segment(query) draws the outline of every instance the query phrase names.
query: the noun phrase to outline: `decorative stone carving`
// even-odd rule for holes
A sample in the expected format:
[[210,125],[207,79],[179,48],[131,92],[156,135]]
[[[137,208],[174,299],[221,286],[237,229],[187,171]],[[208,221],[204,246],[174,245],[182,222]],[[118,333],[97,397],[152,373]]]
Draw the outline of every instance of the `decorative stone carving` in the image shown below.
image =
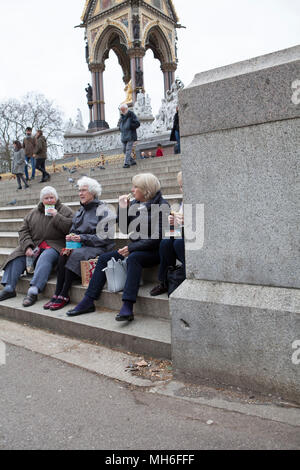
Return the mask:
[[143,93],[138,93],[137,96],[137,100],[134,106],[133,111],[139,118],[149,119],[153,118],[151,102],[151,100],[148,94],[147,95]]
[[152,126],[152,130],[154,134],[157,134],[171,130],[173,126],[173,122],[174,116],[176,112],[176,108],[178,105],[178,92],[185,87],[180,79],[176,79],[171,88],[166,94],[166,98],[162,99],[162,103],[158,114],[155,119]]
[[83,124],[83,119],[82,114],[80,109],[78,107],[77,112],[77,114],[74,129],[74,131],[85,132],[85,128]]

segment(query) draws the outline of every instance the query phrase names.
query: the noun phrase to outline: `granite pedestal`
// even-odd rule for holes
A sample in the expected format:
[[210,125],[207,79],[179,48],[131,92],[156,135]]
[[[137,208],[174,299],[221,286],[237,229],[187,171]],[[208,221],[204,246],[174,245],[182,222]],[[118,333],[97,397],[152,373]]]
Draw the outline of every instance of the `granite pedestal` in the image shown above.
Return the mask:
[[204,241],[202,249],[190,243],[186,252],[187,280],[171,297],[172,328],[172,353],[176,375],[193,382],[210,381],[247,388],[256,391],[276,394],[295,401],[300,401],[300,364],[295,364],[294,343],[300,339],[300,179],[300,98],[300,46],[196,75],[191,85],[179,94],[184,198],[186,204],[204,204]]

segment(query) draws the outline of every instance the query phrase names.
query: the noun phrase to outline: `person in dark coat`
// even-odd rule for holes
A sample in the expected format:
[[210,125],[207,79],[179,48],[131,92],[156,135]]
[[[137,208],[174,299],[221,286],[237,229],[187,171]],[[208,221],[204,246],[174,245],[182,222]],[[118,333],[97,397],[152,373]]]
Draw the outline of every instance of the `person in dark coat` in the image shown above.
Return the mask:
[[27,263],[26,257],[35,261],[35,269],[33,277],[30,282],[30,287],[26,296],[23,301],[23,306],[28,307],[34,304],[37,299],[38,293],[43,291],[46,285],[52,270],[58,260],[60,251],[64,247],[66,234],[68,233],[72,223],[73,213],[71,209],[60,202],[56,190],[52,187],[48,186],[42,189],[38,206],[34,209],[25,217],[24,222],[19,232],[19,245],[9,256],[2,268],[4,272],[1,282],[5,287],[0,294],[0,301],[10,298],[16,297],[15,288],[20,277],[26,269]]
[[[35,174],[36,162],[34,157],[33,157],[35,146],[35,140],[33,136],[32,135],[32,129],[31,127],[27,127],[25,131],[26,135],[26,136],[23,141],[23,146],[25,153],[25,159],[27,164],[31,163],[31,168],[32,172],[30,180],[34,180],[35,178]],[[28,169],[28,165],[26,165],[25,168],[25,176],[27,182],[29,180]]]
[[12,165],[12,174],[16,175],[18,184],[18,186],[17,190],[22,190],[22,187],[21,182],[22,180],[24,184],[24,188],[29,188],[29,186],[26,181],[24,177],[25,161],[25,153],[20,142],[17,140],[13,142],[14,150],[13,160]]
[[36,159],[36,169],[40,171],[42,174],[42,178],[40,182],[41,183],[45,182],[50,181],[50,174],[46,171],[45,166],[46,161],[47,157],[47,142],[43,134],[42,130],[38,130],[36,135],[35,138],[35,146],[33,158],[34,156]]
[[175,117],[174,115],[173,127],[171,132],[170,141],[175,141],[177,142],[176,151],[177,154],[181,153],[180,136],[179,117],[178,107],[177,106]]
[[78,182],[81,207],[75,215],[72,222],[70,232],[66,237],[66,242],[77,242],[82,246],[73,250],[63,249],[59,258],[56,289],[54,295],[49,302],[44,305],[44,309],[49,309],[53,311],[61,309],[70,302],[69,291],[75,279],[81,278],[81,261],[92,259],[96,258],[102,254],[113,249],[115,245],[114,238],[114,232],[116,216],[108,207],[106,204],[98,199],[101,194],[101,186],[96,180],[86,177],[82,177]]
[[132,191],[135,200],[129,202],[128,195],[124,195],[119,198],[119,210],[118,221],[121,232],[130,233],[130,243],[123,248],[100,256],[88,288],[82,301],[73,309],[67,312],[67,316],[75,316],[95,311],[94,301],[99,298],[106,281],[106,276],[104,270],[112,257],[116,260],[127,260],[127,277],[122,299],[124,304],[116,317],[116,321],[130,321],[134,320],[133,307],[137,297],[143,268],[149,268],[159,264],[159,245],[168,224],[168,216],[170,212],[169,204],[163,197],[160,190],[161,186],[159,180],[152,174],[142,174],[134,176]]
[[121,140],[123,144],[123,150],[125,157],[124,164],[123,168],[131,168],[129,167],[137,164],[132,157],[132,150],[134,142],[137,141],[137,134],[136,130],[140,127],[140,123],[138,119],[134,113],[128,109],[127,104],[122,104],[120,107],[121,116],[119,121],[118,126],[121,132]]

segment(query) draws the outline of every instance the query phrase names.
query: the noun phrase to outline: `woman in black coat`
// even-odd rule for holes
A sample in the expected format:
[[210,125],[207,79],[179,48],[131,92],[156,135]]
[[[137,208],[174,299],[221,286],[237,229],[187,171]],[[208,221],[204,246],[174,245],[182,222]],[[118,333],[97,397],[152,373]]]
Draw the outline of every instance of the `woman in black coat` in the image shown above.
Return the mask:
[[159,246],[165,230],[168,226],[169,205],[166,200],[162,197],[159,180],[153,174],[143,174],[134,176],[132,191],[134,199],[130,204],[127,194],[119,197],[119,215],[118,219],[120,230],[127,233],[131,232],[129,245],[123,248],[100,256],[95,270],[87,291],[83,299],[74,309],[67,312],[68,316],[75,316],[95,311],[94,301],[99,298],[106,281],[106,276],[103,271],[112,257],[116,260],[122,260],[127,259],[127,277],[122,299],[123,305],[115,320],[120,321],[130,321],[134,320],[133,308],[138,292],[143,268],[148,268],[159,264]]
[[101,185],[94,179],[83,177],[78,182],[81,207],[75,215],[73,219],[69,235],[66,236],[66,241],[76,243],[82,246],[75,249],[66,249],[62,250],[58,265],[58,273],[55,294],[49,302],[44,305],[44,309],[57,310],[62,309],[70,302],[69,291],[74,280],[81,278],[81,261],[94,259],[104,253],[113,249],[115,244],[114,239],[114,232],[116,216],[107,206],[107,205],[98,199],[101,194]]

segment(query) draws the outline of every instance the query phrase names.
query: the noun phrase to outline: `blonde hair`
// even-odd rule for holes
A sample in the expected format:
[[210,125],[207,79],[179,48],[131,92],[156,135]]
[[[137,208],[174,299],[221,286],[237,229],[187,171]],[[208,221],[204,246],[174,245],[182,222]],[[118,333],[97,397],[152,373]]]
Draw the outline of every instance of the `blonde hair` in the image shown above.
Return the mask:
[[133,185],[140,189],[145,197],[146,201],[151,200],[161,188],[161,186],[160,182],[156,176],[150,173],[143,173],[145,174],[140,174],[133,177],[132,181]]

